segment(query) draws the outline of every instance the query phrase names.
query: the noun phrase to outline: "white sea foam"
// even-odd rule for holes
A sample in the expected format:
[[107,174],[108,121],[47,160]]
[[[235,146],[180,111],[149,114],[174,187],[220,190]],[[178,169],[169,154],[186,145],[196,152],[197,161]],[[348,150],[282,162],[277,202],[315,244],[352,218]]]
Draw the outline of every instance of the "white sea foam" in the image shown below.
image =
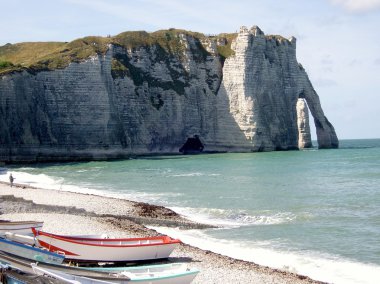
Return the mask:
[[298,217],[292,213],[288,212],[266,212],[255,215],[249,214],[243,210],[230,210],[214,208],[204,208],[182,207],[169,207],[174,211],[194,221],[202,223],[210,224],[218,226],[223,226],[232,227],[254,225],[273,225],[287,223],[291,222]]
[[195,172],[192,172],[188,173],[182,173],[170,174],[166,176],[169,177],[199,177],[203,176],[210,177],[214,177],[221,176],[221,174],[217,173],[207,173]]
[[35,175],[24,172],[18,172],[8,171],[1,174],[0,175],[0,180],[4,182],[8,182],[9,181],[8,176],[11,172],[15,179],[14,183],[23,184],[36,187],[48,188],[59,189],[59,187],[63,180],[62,178],[53,178],[44,174],[39,174]]
[[168,193],[162,192],[154,193],[140,192],[132,189],[127,191],[110,191],[110,189],[94,188],[92,184],[88,184],[76,185],[66,182],[64,178],[49,176],[45,174],[32,174],[21,171],[16,172],[5,169],[0,172],[0,181],[9,182],[9,174],[12,173],[15,178],[15,183],[45,189],[51,189],[55,190],[86,194],[90,194],[121,199],[125,199],[133,201],[153,203],[155,204],[167,197],[177,197],[183,195],[183,193]]
[[168,175],[171,177],[197,177],[202,176],[205,174],[198,172],[193,172],[195,173],[190,173],[176,174]]
[[218,239],[209,236],[205,231],[197,230],[187,230],[185,231],[173,228],[153,227],[149,227],[159,232],[175,238],[179,238],[183,242],[205,250],[209,250],[218,253],[237,259],[253,262],[262,265],[311,277],[313,279],[338,284],[375,284],[380,278],[380,266],[372,264],[361,263],[345,259],[330,255],[322,255],[315,252],[298,252],[280,251],[268,248],[268,241],[264,244],[256,242],[237,242],[232,240]]

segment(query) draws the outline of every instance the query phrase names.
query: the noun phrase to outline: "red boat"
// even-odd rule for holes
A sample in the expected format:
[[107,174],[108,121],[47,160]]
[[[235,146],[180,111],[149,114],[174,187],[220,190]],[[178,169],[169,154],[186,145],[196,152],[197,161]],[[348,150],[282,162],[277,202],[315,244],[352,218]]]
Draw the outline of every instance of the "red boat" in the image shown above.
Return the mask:
[[65,254],[65,259],[78,261],[91,262],[121,262],[159,259],[168,258],[171,253],[181,241],[177,239],[173,239],[168,236],[147,237],[139,238],[98,238],[71,236],[66,236],[58,235],[36,230],[33,228],[32,230],[39,244],[52,252],[59,252]]

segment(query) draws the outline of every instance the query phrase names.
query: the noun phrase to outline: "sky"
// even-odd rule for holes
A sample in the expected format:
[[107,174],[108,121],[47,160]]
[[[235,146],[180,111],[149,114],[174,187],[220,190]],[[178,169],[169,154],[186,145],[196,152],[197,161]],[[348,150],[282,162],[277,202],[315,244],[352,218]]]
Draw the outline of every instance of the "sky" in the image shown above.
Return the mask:
[[76,0],[0,0],[1,13],[0,22],[0,46],[5,44],[29,41],[71,41],[77,38],[92,35],[104,36],[118,34],[125,31],[144,30],[150,32],[162,29],[179,28],[209,34],[237,32],[241,26],[251,27],[257,25],[267,34],[277,34],[286,37],[295,36],[297,40],[297,59],[303,66],[320,98],[325,115],[334,126],[339,139],[380,138],[380,0],[201,0]]

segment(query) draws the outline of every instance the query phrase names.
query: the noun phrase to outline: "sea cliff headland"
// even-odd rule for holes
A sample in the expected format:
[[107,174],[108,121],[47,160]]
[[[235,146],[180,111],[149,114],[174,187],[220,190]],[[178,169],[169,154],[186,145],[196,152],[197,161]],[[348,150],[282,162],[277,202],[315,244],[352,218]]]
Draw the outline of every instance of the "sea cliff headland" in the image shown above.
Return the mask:
[[265,34],[255,25],[250,29],[242,27],[238,33],[208,36],[204,34],[174,29],[165,30],[149,33],[143,31],[122,33],[112,37],[86,37],[69,42],[31,43],[6,44],[0,48],[0,162],[22,162],[96,160],[123,158],[136,155],[177,153],[188,138],[197,135],[202,142],[205,151],[220,152],[249,152],[299,149],[312,146],[307,112],[309,108],[315,124],[319,148],[337,148],[339,144],[334,128],[323,112],[319,98],[302,66],[296,59],[296,39]]

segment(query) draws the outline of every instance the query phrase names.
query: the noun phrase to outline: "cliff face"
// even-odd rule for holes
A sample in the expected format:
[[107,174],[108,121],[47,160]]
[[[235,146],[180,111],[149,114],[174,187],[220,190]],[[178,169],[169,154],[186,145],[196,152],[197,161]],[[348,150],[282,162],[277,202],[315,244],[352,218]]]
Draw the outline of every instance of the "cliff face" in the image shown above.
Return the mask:
[[31,161],[122,158],[132,154],[177,153],[187,138],[198,134],[207,151],[262,151],[296,149],[311,146],[311,141],[299,144],[299,140],[310,139],[309,127],[297,122],[297,101],[301,98],[306,101],[314,118],[320,148],[338,148],[338,141],[333,127],[324,115],[318,97],[302,67],[296,62],[296,39],[287,40],[281,37],[265,36],[259,28],[255,27],[249,30],[243,27],[231,44],[232,54],[224,60],[217,49],[226,48],[227,40],[215,40],[211,37],[198,37],[181,32],[176,36],[177,52],[170,51],[157,44],[152,44],[129,48],[118,44],[109,43],[106,51],[80,62],[71,62],[66,68],[51,70],[25,70],[1,75],[0,86],[0,161]]

